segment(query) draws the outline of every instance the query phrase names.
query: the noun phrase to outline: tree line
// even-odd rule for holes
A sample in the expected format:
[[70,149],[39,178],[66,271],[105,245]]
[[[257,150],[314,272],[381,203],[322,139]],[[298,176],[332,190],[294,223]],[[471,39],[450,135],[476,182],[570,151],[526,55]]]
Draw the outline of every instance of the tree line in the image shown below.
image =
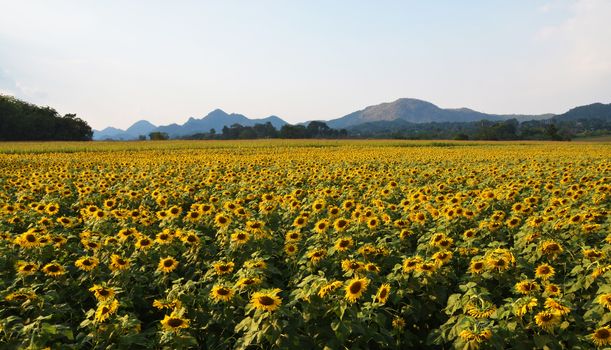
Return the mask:
[[[273,138],[292,139],[331,138],[344,138],[348,137],[348,132],[344,129],[339,130],[331,128],[324,122],[316,121],[311,121],[307,126],[303,125],[295,125],[285,124],[278,130],[269,122],[262,124],[256,124],[252,126],[244,126],[237,123],[230,126],[224,126],[220,134],[214,129],[206,133],[199,133],[184,137],[184,139],[269,139]],[[158,135],[150,135],[151,139],[155,138],[160,139]]]
[[79,118],[74,114],[67,114],[62,116],[54,109],[50,107],[41,107],[31,104],[10,96],[0,95],[0,141],[7,141],[84,141],[91,140],[93,135],[93,130],[85,121]]
[[516,118],[502,121],[495,121],[483,120],[475,122],[453,122],[411,123],[403,124],[391,123],[369,123],[355,127],[349,130],[349,136],[356,138],[430,139],[483,140],[541,140],[566,141],[577,137],[598,136],[611,134],[611,124],[608,120],[593,119],[567,120],[557,120],[553,119],[525,121],[519,122]]

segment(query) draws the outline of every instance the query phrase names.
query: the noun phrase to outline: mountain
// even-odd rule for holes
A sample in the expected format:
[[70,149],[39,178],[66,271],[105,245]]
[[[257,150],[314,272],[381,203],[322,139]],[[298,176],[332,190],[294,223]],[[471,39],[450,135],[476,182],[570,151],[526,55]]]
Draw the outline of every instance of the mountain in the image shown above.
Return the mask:
[[112,127],[108,127],[100,131],[94,129],[93,138],[95,140],[136,140],[142,135],[149,136],[147,135],[157,127],[149,122],[145,120],[140,120],[132,125],[126,130],[124,130]]
[[607,122],[611,122],[611,104],[593,103],[595,104],[586,105],[573,108],[566,112],[566,113],[554,116],[552,119],[556,121],[578,121],[586,119],[596,119],[601,120]]
[[141,120],[135,123],[126,130],[126,133],[133,135],[147,135],[157,127],[153,124],[145,120]]
[[218,133],[222,132],[223,127],[229,127],[234,124],[240,124],[243,126],[253,126],[256,124],[263,124],[270,122],[276,129],[280,129],[284,125],[288,123],[276,116],[272,116],[260,119],[250,119],[243,115],[234,113],[229,114],[217,108],[201,119],[191,118],[183,125],[173,124],[158,127],[153,131],[164,132],[173,138],[191,135],[199,133],[206,133],[213,129]]
[[133,140],[138,139],[142,134],[147,136],[151,132],[163,132],[174,138],[191,135],[199,133],[207,133],[213,128],[217,133],[221,133],[224,126],[230,127],[232,125],[237,123],[243,126],[253,126],[256,124],[263,124],[270,122],[276,129],[280,129],[287,122],[276,116],[270,116],[266,118],[258,119],[250,119],[243,115],[234,113],[229,114],[217,108],[201,119],[189,118],[184,124],[180,125],[175,123],[158,127],[145,120],[141,120],[135,123],[126,130],[119,129],[112,127],[108,127],[100,131],[94,130],[93,140],[104,140],[108,139],[119,140]]
[[497,121],[515,118],[521,120],[547,119],[553,115],[503,115],[482,113],[468,108],[450,109],[443,109],[429,102],[421,100],[409,98],[402,98],[395,101],[367,107],[365,109],[354,112],[340,118],[331,120],[326,123],[331,127],[336,129],[349,128],[360,124],[384,121],[402,120],[411,123],[452,122],[468,122],[477,121],[485,119],[492,121]]

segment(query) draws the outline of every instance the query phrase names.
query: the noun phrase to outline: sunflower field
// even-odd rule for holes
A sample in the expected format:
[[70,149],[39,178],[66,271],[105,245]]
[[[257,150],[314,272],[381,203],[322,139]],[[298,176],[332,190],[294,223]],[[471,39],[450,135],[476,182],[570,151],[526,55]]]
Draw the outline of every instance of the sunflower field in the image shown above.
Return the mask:
[[378,349],[587,349],[611,347],[611,237],[608,216],[610,209],[611,149],[608,143],[438,143],[391,141],[278,141],[226,142],[171,141],[167,142],[0,144],[0,349]]

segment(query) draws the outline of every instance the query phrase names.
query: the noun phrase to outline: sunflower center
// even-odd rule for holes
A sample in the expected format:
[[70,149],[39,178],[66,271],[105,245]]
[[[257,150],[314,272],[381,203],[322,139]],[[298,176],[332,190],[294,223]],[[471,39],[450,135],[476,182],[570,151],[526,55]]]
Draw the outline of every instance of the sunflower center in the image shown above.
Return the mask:
[[383,289],[380,293],[380,298],[383,299],[387,296],[387,292],[386,289]]
[[30,242],[34,242],[36,241],[36,237],[33,235],[27,235],[26,238],[27,241]]
[[229,294],[231,292],[228,289],[222,288],[217,291],[218,294],[224,296]]
[[357,294],[362,288],[362,283],[359,281],[352,283],[349,288],[350,292],[353,294]]
[[98,294],[101,296],[107,296],[111,293],[108,290],[104,289],[100,289],[99,291],[98,289]]
[[53,265],[52,265],[47,268],[47,270],[50,272],[56,272],[60,271],[60,270],[59,266]]
[[92,264],[93,263],[89,260],[84,260],[83,263],[83,265],[87,266],[91,266]]
[[274,304],[274,299],[268,296],[262,296],[258,298],[259,303],[265,306],[275,305]]
[[611,337],[611,333],[609,330],[602,328],[604,329],[600,329],[595,332],[595,336],[599,339],[606,339],[610,337]]
[[166,267],[170,267],[173,266],[173,261],[168,259],[169,260],[165,260],[163,264],[165,268]]

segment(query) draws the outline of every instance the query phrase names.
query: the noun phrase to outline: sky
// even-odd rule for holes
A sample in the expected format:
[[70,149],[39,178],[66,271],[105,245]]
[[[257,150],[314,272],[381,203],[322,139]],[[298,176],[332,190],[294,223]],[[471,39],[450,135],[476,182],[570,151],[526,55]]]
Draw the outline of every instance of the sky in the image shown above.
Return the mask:
[[311,0],[178,1],[76,0],[0,0],[0,93],[9,94],[32,103],[51,106],[61,114],[75,113],[97,130],[109,126],[124,128],[143,118],[157,125],[185,122],[189,117],[200,118],[216,108],[254,118],[276,115],[291,123],[337,118],[368,106],[405,97],[424,99],[444,108],[466,107],[487,113],[520,114],[562,113],[575,106],[596,102],[611,103],[611,0],[473,0],[469,1]]

